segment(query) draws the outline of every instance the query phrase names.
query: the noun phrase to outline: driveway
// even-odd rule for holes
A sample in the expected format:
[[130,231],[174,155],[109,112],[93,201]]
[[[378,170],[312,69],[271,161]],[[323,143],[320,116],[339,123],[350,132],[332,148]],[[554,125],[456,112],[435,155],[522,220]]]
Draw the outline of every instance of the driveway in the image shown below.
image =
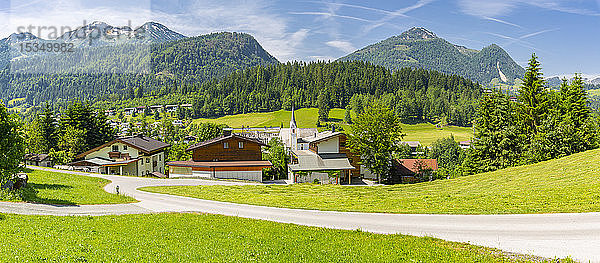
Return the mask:
[[141,202],[132,204],[107,205],[65,206],[15,203],[0,203],[0,213],[59,215],[104,215],[173,212],[200,212],[265,220],[302,225],[351,230],[359,229],[375,233],[393,234],[397,233],[418,236],[431,236],[451,241],[466,242],[478,245],[497,248],[502,250],[551,258],[558,257],[563,258],[569,256],[576,260],[585,261],[600,262],[600,213],[546,214],[514,215],[427,215],[338,212],[277,208],[228,203],[137,191],[138,187],[177,185],[240,185],[245,183],[192,179],[155,179],[91,174],[68,171],[57,171],[64,173],[71,173],[104,178],[112,181],[104,190],[114,193],[118,184],[121,193],[133,197]]

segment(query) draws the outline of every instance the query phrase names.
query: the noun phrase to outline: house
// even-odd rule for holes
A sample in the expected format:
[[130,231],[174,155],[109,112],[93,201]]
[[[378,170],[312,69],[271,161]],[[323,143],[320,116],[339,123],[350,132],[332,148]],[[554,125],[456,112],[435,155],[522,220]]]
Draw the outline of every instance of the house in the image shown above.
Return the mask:
[[150,106],[150,110],[153,112],[159,111],[157,112],[162,112],[163,108],[163,106],[161,105],[153,105],[155,106]]
[[135,112],[136,108],[125,108],[124,110],[124,114],[127,115],[131,115]]
[[52,167],[53,165],[51,158],[46,154],[35,154],[29,153],[31,154],[25,154],[24,158],[26,166],[27,165],[37,166],[46,167]]
[[430,176],[432,172],[436,171],[438,168],[438,164],[437,159],[395,159],[392,163],[392,168],[390,172],[392,184],[393,183],[419,182],[419,176]]
[[192,145],[186,150],[192,152],[192,156],[191,160],[185,161],[178,161],[168,162],[170,178],[183,177],[200,177],[211,178],[248,180],[262,182],[262,169],[273,167],[271,162],[262,160],[262,147],[267,145],[261,141],[232,133],[227,129],[222,136]]
[[176,112],[178,108],[178,105],[166,105],[165,107],[165,111],[168,112]]
[[181,120],[174,120],[173,122],[172,120],[172,125],[174,126],[183,127],[184,125],[183,121]]
[[115,116],[115,112],[116,114],[115,110],[105,110],[105,115],[111,117],[111,116]]
[[77,161],[70,164],[76,169],[105,174],[140,176],[162,176],[165,172],[165,149],[170,148],[169,144],[140,135],[135,136],[121,137],[80,154],[75,157]]
[[191,135],[187,135],[189,136],[185,136],[182,141],[184,142],[182,143],[188,144],[196,141],[197,139],[198,141],[198,137]]
[[145,106],[139,106],[135,108],[136,113],[140,113],[138,114],[144,113],[144,112],[146,108]]
[[412,155],[416,155],[423,154],[423,152],[419,150],[421,150],[421,143],[418,141],[402,141],[404,142],[399,142],[404,145],[408,145],[411,149],[411,153]]
[[473,141],[470,140],[466,141],[461,141],[460,140],[459,145],[462,149],[466,149],[465,150],[473,147],[472,142]]
[[[308,143],[308,149],[304,150],[291,149],[291,161],[288,167],[289,175],[288,179],[292,180],[296,183],[301,182],[312,182],[316,180],[323,183],[335,183],[340,184],[344,182],[351,183],[352,177],[356,178],[360,177],[359,156],[352,154],[346,144],[347,138],[344,133],[332,131],[320,132],[314,136],[302,139]],[[339,176],[330,177],[335,171]]]

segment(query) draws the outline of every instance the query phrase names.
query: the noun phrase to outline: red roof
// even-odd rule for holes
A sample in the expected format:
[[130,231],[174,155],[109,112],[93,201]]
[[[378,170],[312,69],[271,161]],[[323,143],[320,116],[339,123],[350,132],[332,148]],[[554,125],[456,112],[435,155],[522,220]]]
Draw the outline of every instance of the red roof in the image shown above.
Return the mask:
[[215,167],[247,167],[266,166],[270,167],[273,164],[269,161],[233,161],[211,162],[206,162],[184,161],[173,161],[167,163],[168,166],[183,167],[206,167],[210,168]]
[[434,171],[438,169],[438,164],[437,159],[396,159],[395,166],[397,166],[398,171],[402,174],[413,174],[417,173],[420,165],[422,165],[421,169],[430,169]]

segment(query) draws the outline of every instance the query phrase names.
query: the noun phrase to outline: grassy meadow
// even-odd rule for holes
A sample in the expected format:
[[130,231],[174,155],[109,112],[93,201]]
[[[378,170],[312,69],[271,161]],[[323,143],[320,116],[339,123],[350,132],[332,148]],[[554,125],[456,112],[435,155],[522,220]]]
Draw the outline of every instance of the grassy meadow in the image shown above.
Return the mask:
[[588,94],[591,96],[600,96],[600,89],[595,89],[591,90],[588,90]]
[[440,214],[510,214],[545,213],[600,212],[600,148],[555,160],[547,161],[531,165],[510,168],[497,171],[452,179],[414,184],[386,186],[348,186],[301,184],[293,185],[225,186],[178,186],[142,188],[146,191],[192,197],[196,198],[247,204],[291,208],[343,211],[395,213]]
[[[210,119],[197,119],[193,122],[208,122],[226,125],[237,128],[244,126],[249,127],[279,127],[282,123],[284,127],[289,127],[291,115],[291,111],[280,110],[279,111],[264,113],[253,113],[225,116],[220,118]],[[436,128],[433,124],[424,123],[418,124],[402,124],[403,131],[406,135],[403,140],[410,141],[419,141],[424,145],[429,145],[438,139],[448,137],[452,134],[457,141],[470,140],[474,131],[470,128],[451,126],[440,129]],[[315,128],[318,116],[318,108],[303,108],[295,111],[297,125],[301,128]],[[334,122],[343,122],[345,109],[332,109],[330,112],[330,118]],[[348,125],[342,124],[343,128]]]
[[0,246],[0,262],[7,262],[540,262],[538,258],[520,255],[510,255],[498,250],[461,243],[449,242],[433,238],[398,235],[384,235],[353,231],[335,230],[216,215],[196,214],[165,214],[82,217],[23,216],[0,214],[0,230],[3,242]]
[[111,182],[104,179],[84,176],[37,170],[28,170],[29,180],[28,186],[23,190],[22,199],[18,200],[3,200],[6,201],[20,201],[38,203],[64,205],[110,204],[127,203],[136,202],[134,198],[108,193],[102,188]]

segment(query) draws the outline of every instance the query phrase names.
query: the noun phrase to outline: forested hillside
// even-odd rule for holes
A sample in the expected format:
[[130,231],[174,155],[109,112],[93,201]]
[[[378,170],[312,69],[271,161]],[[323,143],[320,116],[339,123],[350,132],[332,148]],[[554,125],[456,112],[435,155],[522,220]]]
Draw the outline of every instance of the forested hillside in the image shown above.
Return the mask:
[[[39,105],[46,101],[58,102],[78,98],[86,100],[107,99],[130,99],[134,96],[148,94],[172,87],[179,87],[186,84],[199,83],[226,75],[237,70],[260,65],[266,65],[278,63],[276,59],[265,51],[253,37],[247,34],[233,33],[216,33],[208,35],[152,44],[144,48],[133,44],[124,44],[109,46],[91,47],[79,50],[73,54],[39,56],[13,61],[12,65],[26,72],[13,74],[6,66],[0,73],[0,98],[6,102],[20,98],[19,104],[30,106]],[[137,92],[140,88],[144,92]],[[43,74],[27,72],[39,72]]]
[[338,60],[343,61],[366,61],[392,69],[398,69],[406,67],[430,69],[449,74],[456,74],[487,85],[495,78],[506,83],[511,83],[517,78],[523,77],[524,69],[514,62],[512,58],[500,47],[493,44],[479,51],[455,45],[437,36],[433,33],[423,28],[414,28],[402,34],[385,40],[379,43],[368,46]]
[[282,109],[291,109],[293,103],[296,108],[313,107],[344,108],[348,105],[365,105],[375,98],[381,99],[398,113],[404,121],[446,121],[454,125],[469,126],[474,117],[475,107],[482,90],[479,85],[467,79],[454,75],[447,75],[434,71],[406,68],[395,71],[390,71],[384,67],[362,62],[338,62],[328,63],[322,62],[306,63],[298,62],[268,66],[259,66],[235,72],[220,80],[215,80],[191,87],[191,93],[195,95],[193,106],[195,117],[214,117],[241,113],[274,111]]

